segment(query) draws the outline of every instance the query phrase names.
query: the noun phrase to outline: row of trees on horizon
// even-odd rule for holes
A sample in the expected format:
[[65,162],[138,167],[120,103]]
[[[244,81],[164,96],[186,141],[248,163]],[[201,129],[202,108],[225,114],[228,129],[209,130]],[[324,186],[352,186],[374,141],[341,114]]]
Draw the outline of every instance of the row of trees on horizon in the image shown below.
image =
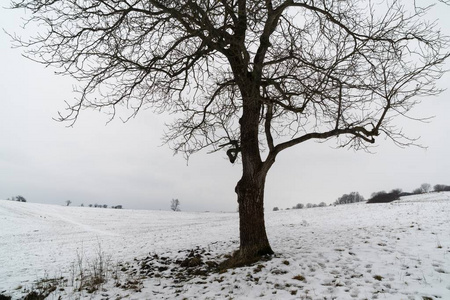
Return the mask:
[[[385,203],[394,201],[399,199],[403,196],[422,194],[433,192],[437,192],[450,191],[450,185],[437,184],[432,187],[431,184],[423,183],[422,185],[411,192],[404,192],[399,188],[391,190],[390,192],[382,191],[372,193],[370,198],[367,201],[367,203]],[[366,201],[363,196],[358,193],[360,192],[351,192],[351,193],[343,195],[330,205],[339,205],[357,203]],[[298,203],[291,208],[287,208],[285,210],[324,207],[329,206],[324,202],[320,202],[319,204],[307,203],[306,205],[302,203]],[[180,211],[180,201],[172,198],[170,208],[173,211]],[[19,195],[5,199],[8,200],[22,202],[27,202],[23,196]],[[108,208],[108,205],[104,204],[89,204],[88,207],[101,208]],[[123,205],[110,206],[114,209],[122,209]],[[65,200],[66,206],[72,204],[72,200]],[[280,207],[274,207],[272,211],[279,211]],[[83,203],[79,206],[84,207]]]
[[5,199],[7,200],[14,201],[23,202],[27,202],[25,198],[23,196],[19,195],[17,196],[13,196],[10,198]]
[[[450,186],[441,184],[437,184],[432,187],[431,184],[423,183],[420,187],[415,189],[411,192],[404,192],[399,188],[391,190],[390,192],[382,191],[372,193],[370,198],[367,201],[367,203],[382,203],[391,202],[397,200],[402,196],[422,194],[433,192],[437,192],[450,191]],[[342,195],[333,203],[329,205],[338,205],[355,203],[362,202],[366,201],[363,196],[356,192],[350,192],[352,193]],[[324,207],[329,206],[324,202],[317,204],[307,203],[305,206],[302,202],[297,204],[291,208],[286,208],[286,210],[295,209],[313,208],[320,207]],[[274,207],[272,211],[278,211],[281,209],[278,207]]]

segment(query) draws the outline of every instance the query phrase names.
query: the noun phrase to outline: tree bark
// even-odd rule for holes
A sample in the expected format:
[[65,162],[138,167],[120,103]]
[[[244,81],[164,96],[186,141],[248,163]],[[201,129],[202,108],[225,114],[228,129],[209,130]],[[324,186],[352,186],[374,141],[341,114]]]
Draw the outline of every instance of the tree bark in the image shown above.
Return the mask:
[[271,247],[268,240],[265,227],[264,212],[264,190],[266,174],[260,174],[253,176],[244,172],[242,179],[238,183],[236,187],[236,192],[238,196],[240,228],[240,247],[238,255],[240,260],[243,264],[251,262],[260,258],[261,256],[273,254]]
[[240,227],[240,248],[237,257],[237,264],[246,264],[257,260],[264,255],[273,254],[266,233],[264,215],[264,191],[266,176],[269,168],[261,159],[259,144],[259,130],[261,103],[259,100],[259,93],[257,88],[252,89],[246,88],[241,89],[243,96],[243,113],[240,120],[241,144],[241,154],[243,169],[242,177],[238,183],[235,190],[238,196]]

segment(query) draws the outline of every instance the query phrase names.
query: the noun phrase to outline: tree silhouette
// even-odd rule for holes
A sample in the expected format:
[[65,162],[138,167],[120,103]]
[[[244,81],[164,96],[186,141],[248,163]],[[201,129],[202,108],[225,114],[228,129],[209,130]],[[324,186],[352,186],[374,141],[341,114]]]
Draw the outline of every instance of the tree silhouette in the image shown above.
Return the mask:
[[441,77],[443,62],[448,56],[449,39],[442,35],[434,23],[427,22],[424,17],[431,7],[420,7],[418,1],[381,1],[377,3],[354,0],[180,0],[176,1],[158,0],[113,1],[99,0],[23,0],[12,4],[14,8],[25,8],[33,13],[26,24],[38,24],[44,29],[29,39],[13,35],[17,45],[25,47],[25,54],[35,61],[58,67],[61,74],[68,74],[81,83],[79,97],[69,104],[67,114],[60,113],[59,120],[74,123],[83,109],[90,108],[106,111],[114,119],[118,106],[127,106],[132,118],[142,109],[150,107],[159,112],[170,111],[177,116],[165,136],[165,140],[174,150],[188,156],[206,147],[212,147],[213,151],[224,149],[231,163],[242,161],[242,176],[236,187],[240,218],[240,249],[233,258],[236,265],[252,261],[262,255],[273,253],[266,234],[264,219],[264,191],[266,176],[281,151],[310,140],[324,140],[335,138],[339,146],[366,150],[381,133],[402,146],[415,142],[408,138],[391,122],[397,117],[406,116],[421,96],[437,95],[440,91],[434,84]]
[[180,201],[177,199],[172,199],[171,202],[171,210],[174,211],[180,211]]
[[429,193],[431,190],[431,184],[427,183],[422,183],[424,184],[421,184],[420,188],[422,191],[422,193]]

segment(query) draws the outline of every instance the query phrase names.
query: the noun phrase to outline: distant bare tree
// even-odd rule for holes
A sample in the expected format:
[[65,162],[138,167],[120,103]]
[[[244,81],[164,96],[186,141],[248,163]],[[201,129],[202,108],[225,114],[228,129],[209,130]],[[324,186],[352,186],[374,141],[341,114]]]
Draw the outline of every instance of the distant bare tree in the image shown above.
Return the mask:
[[66,200],[66,206],[68,206],[73,202],[71,200]]
[[[364,201],[364,197],[359,194],[359,192],[352,192],[349,194],[345,194],[338,198],[334,203],[335,205],[346,204],[356,203],[359,202]],[[376,195],[378,193],[374,193],[373,195],[372,193],[372,197]],[[381,193],[386,193],[384,192],[378,192]]]
[[207,147],[217,150],[224,149],[231,163],[242,161],[242,176],[235,189],[239,205],[240,235],[240,249],[234,258],[235,265],[253,261],[260,256],[273,253],[266,234],[264,218],[264,192],[266,177],[280,152],[311,140],[323,141],[334,138],[339,146],[366,150],[380,134],[401,145],[409,145],[414,142],[392,123],[397,117],[406,116],[419,101],[417,97],[435,95],[442,91],[434,85],[441,76],[444,60],[448,58],[449,41],[433,23],[427,22],[425,16],[431,7],[422,8],[416,1],[387,0],[383,1],[339,0],[137,0],[133,1],[77,0],[22,0],[12,3],[13,7],[31,12],[26,24],[38,24],[40,32],[30,39],[12,35],[19,46],[26,47],[26,55],[43,64],[56,66],[82,84],[79,97],[69,104],[68,113],[59,115],[62,121],[75,122],[83,108],[90,108],[107,111],[113,119],[119,106],[131,108],[130,118],[149,106],[159,112],[170,110],[176,117],[164,138],[176,152],[183,152],[187,156]]
[[172,211],[180,211],[180,201],[177,199],[172,199],[171,202],[171,206],[170,206]]
[[422,193],[429,193],[431,190],[431,184],[425,183],[423,183],[420,187],[420,188],[422,191]]

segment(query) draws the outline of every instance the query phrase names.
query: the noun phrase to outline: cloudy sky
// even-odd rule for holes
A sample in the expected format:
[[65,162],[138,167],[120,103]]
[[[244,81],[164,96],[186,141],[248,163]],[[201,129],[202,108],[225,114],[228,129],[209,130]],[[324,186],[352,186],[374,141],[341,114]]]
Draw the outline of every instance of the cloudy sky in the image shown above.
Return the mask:
[[[167,115],[156,115],[149,111],[142,112],[135,118],[124,124],[118,119],[106,125],[109,117],[98,112],[84,111],[75,126],[70,128],[53,120],[64,107],[64,101],[69,101],[76,96],[72,91],[76,83],[70,78],[53,75],[54,70],[22,58],[20,49],[12,49],[9,37],[0,31],[0,200],[21,194],[30,202],[48,203],[62,205],[69,199],[74,205],[103,204],[111,205],[122,204],[125,208],[168,210],[172,198],[180,199],[182,211],[235,211],[237,207],[234,186],[240,177],[241,165],[230,165],[224,153],[209,154],[205,151],[192,156],[188,165],[181,155],[174,156],[171,150],[160,142],[165,122],[171,118]],[[420,141],[427,149],[412,147],[401,149],[382,137],[378,138],[378,146],[370,153],[334,148],[334,142],[320,143],[308,142],[281,153],[268,176],[266,188],[266,209],[276,206],[283,208],[291,207],[298,203],[332,203],[342,194],[357,191],[367,198],[372,192],[397,188],[410,191],[426,182],[432,184],[450,184],[450,92],[446,91],[439,96],[425,99],[413,112],[416,117],[435,116],[431,123],[425,124],[402,119],[397,122],[412,137],[421,137]],[[18,31],[22,12],[0,8],[0,27],[10,32]],[[441,7],[433,12],[435,18],[439,18],[442,30],[450,36],[449,8]],[[440,82],[441,87],[450,87],[450,77],[447,73]]]

